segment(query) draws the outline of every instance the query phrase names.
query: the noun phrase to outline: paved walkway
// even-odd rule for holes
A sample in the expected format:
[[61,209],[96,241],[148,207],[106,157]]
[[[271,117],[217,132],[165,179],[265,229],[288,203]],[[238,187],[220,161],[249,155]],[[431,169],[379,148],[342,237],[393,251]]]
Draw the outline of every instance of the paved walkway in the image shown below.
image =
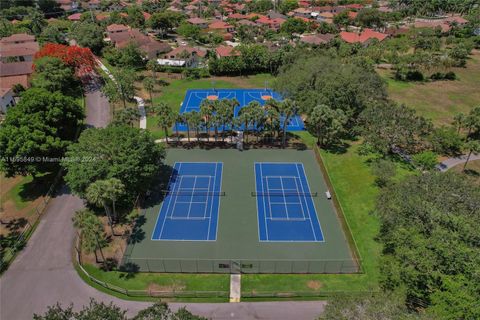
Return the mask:
[[[449,158],[440,163],[437,167],[442,172],[446,171],[455,166],[466,162],[467,160],[467,156],[469,155],[463,155],[461,156],[456,157],[452,158]],[[472,154],[470,157],[469,161],[480,160],[480,154],[474,155],[476,154]]]
[[[146,113],[144,100],[140,97],[136,96],[132,97],[136,100],[139,112],[140,113],[139,126],[142,129],[146,129],[147,127]],[[98,59],[96,59],[97,64],[99,65],[101,69],[105,72],[112,81],[116,82],[114,77],[105,65]]]
[[241,296],[241,274],[231,274],[230,279],[230,302],[234,302],[236,303],[240,302]]

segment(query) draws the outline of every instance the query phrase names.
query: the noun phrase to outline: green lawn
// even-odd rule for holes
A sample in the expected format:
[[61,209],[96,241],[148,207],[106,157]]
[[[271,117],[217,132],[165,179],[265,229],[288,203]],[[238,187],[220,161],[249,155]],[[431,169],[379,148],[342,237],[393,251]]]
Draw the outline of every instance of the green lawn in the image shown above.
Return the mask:
[[101,270],[91,265],[83,265],[90,275],[114,285],[130,290],[146,290],[167,291],[171,290],[182,291],[229,291],[229,275],[221,274],[167,274],[145,273],[139,273],[129,278],[126,273],[113,271],[107,272]]
[[468,60],[466,68],[452,68],[459,79],[452,81],[418,82],[407,82],[397,81],[392,78],[391,72],[384,70],[379,70],[380,75],[387,81],[388,87],[388,91],[390,98],[397,102],[402,103],[417,110],[422,115],[433,120],[436,125],[451,124],[454,114],[460,112],[467,113],[474,107],[480,105],[480,91],[478,88],[480,81],[480,52],[476,51]]
[[[270,87],[272,85],[273,77],[268,74],[260,74],[246,77],[218,77],[194,80],[182,79],[169,80],[169,85],[161,88],[161,93],[153,98],[154,105],[160,102],[165,102],[177,112],[180,110],[180,106],[188,89],[211,89],[213,80],[216,88],[225,88],[264,87],[266,81],[268,81]],[[164,131],[156,125],[157,121],[157,117],[153,116],[147,116],[147,127],[157,139],[164,137]]]

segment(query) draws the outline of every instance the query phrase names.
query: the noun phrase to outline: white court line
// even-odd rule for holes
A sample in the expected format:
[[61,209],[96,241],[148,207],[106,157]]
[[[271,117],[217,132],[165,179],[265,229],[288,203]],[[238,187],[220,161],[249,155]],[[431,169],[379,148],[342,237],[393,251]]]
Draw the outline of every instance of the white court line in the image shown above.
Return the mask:
[[[312,231],[312,232],[314,235],[314,237],[315,241],[319,241],[317,239],[317,235],[316,235],[312,220],[312,216],[310,210],[308,206],[308,203],[306,197],[304,197],[305,202],[307,205],[307,211],[310,218],[310,223]],[[298,165],[295,166],[299,177],[301,176],[300,173],[299,168],[298,170]],[[303,170],[303,173],[306,180],[306,178],[305,171]],[[304,190],[302,182],[301,184],[302,190]],[[302,167],[303,169],[303,164],[302,163]],[[307,182],[308,184],[308,179]],[[313,205],[313,200],[312,203]]]
[[[217,175],[220,179],[220,187],[219,189],[221,192],[222,188],[222,182],[223,176],[222,178],[223,170],[223,162],[215,162],[215,182],[216,184]],[[212,241],[216,241],[218,233],[218,228],[220,216],[220,206],[221,200],[219,197],[218,202],[217,215],[215,235],[215,240],[209,240]],[[210,231],[211,224],[213,219],[210,219],[209,226],[209,233]],[[220,166],[220,176],[218,173],[218,169]],[[213,204],[212,202],[212,206],[213,208]]]
[[[304,209],[302,201],[300,201],[300,203],[302,211],[302,215],[305,220],[306,216],[305,218],[305,213],[306,211]],[[299,190],[298,183],[297,185],[297,181],[295,178],[294,182],[295,180],[295,184],[298,191]],[[307,205],[305,196],[304,195],[305,205]]]
[[[207,235],[207,239],[209,239],[209,237],[211,225],[212,219],[211,221],[212,215],[213,201],[214,201],[213,197],[213,193],[210,197],[210,213],[208,219],[210,219],[208,224]],[[213,191],[215,191],[216,178],[217,168],[217,164],[215,164],[215,175],[213,176],[214,182],[213,187],[214,187]],[[204,217],[206,216],[206,213],[208,205],[208,200],[205,208]],[[210,190],[211,180],[209,180],[209,192]],[[218,219],[217,222],[218,224]]]
[[[269,241],[268,233],[267,218],[266,203],[266,199],[262,199],[262,201],[264,205],[264,220],[266,236],[266,241]],[[259,168],[260,166],[260,173],[261,181],[262,191],[265,190],[264,187],[263,180],[262,165],[264,164],[260,163]]]
[[[212,202],[213,201],[212,194],[208,196],[206,196],[205,207],[204,213],[203,216],[205,218],[207,218],[207,214],[208,202],[209,198]],[[208,189],[207,189],[210,193],[211,180],[213,179],[209,178],[208,183]],[[211,213],[208,217],[209,218],[211,217]],[[214,179],[214,184],[215,182],[215,177]]]
[[[161,239],[163,232],[164,227],[167,219],[170,207],[170,205],[172,201],[172,197],[170,197],[169,201],[165,214],[164,221],[163,219],[161,230],[159,235],[159,239]],[[179,174],[181,169],[182,163],[180,162],[177,170],[177,177],[181,177],[180,178],[182,177],[178,175],[178,172]],[[178,181],[175,181],[174,188],[173,187],[174,191],[176,187],[180,185],[180,184],[175,183]],[[177,164],[176,162],[174,165],[174,171]],[[172,172],[170,179],[172,178],[174,174]],[[170,180],[168,186],[170,186],[171,181]],[[162,202],[162,208],[160,209],[163,209],[163,204]],[[160,214],[159,215],[160,217]]]

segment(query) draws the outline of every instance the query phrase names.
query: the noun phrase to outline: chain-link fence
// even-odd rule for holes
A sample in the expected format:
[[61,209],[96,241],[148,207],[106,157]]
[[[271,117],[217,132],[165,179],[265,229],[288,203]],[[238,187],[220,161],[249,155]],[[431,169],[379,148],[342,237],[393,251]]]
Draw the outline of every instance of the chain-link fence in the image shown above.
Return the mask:
[[131,258],[125,255],[122,262],[122,268],[128,270],[146,272],[187,273],[247,273],[265,273],[272,274],[281,273],[285,274],[306,273],[340,274],[355,273],[359,273],[359,262],[354,260],[296,260],[292,259],[288,260],[252,259],[237,260],[215,259],[164,259],[142,258]]

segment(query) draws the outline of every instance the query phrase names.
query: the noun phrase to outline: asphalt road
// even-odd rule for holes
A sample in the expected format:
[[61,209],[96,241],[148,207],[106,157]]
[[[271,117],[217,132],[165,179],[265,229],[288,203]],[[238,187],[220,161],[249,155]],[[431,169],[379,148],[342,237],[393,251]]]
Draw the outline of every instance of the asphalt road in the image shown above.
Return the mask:
[[[87,304],[91,298],[107,303],[111,302],[128,311],[127,315],[132,316],[152,303],[126,301],[105,294],[87,285],[78,275],[74,268],[72,260],[72,251],[75,231],[71,220],[75,211],[83,207],[83,201],[70,193],[67,187],[63,186],[58,195],[50,201],[46,212],[26,247],[17,257],[13,263],[0,279],[0,320],[23,320],[32,319],[34,313],[41,314],[45,312],[49,306],[59,303],[65,306],[72,304],[78,309]],[[291,319],[299,320],[316,318],[323,310],[325,302],[317,302],[308,301],[300,302],[227,303],[169,303],[170,307],[174,310],[184,306],[192,312],[213,319]],[[104,127],[110,120],[108,102],[97,89],[87,93],[87,121],[91,126]]]
[[86,122],[89,126],[100,127],[106,127],[111,119],[111,113],[109,104],[108,100],[101,91],[99,81],[93,82],[86,86],[85,90],[86,90],[85,96],[86,104]]

